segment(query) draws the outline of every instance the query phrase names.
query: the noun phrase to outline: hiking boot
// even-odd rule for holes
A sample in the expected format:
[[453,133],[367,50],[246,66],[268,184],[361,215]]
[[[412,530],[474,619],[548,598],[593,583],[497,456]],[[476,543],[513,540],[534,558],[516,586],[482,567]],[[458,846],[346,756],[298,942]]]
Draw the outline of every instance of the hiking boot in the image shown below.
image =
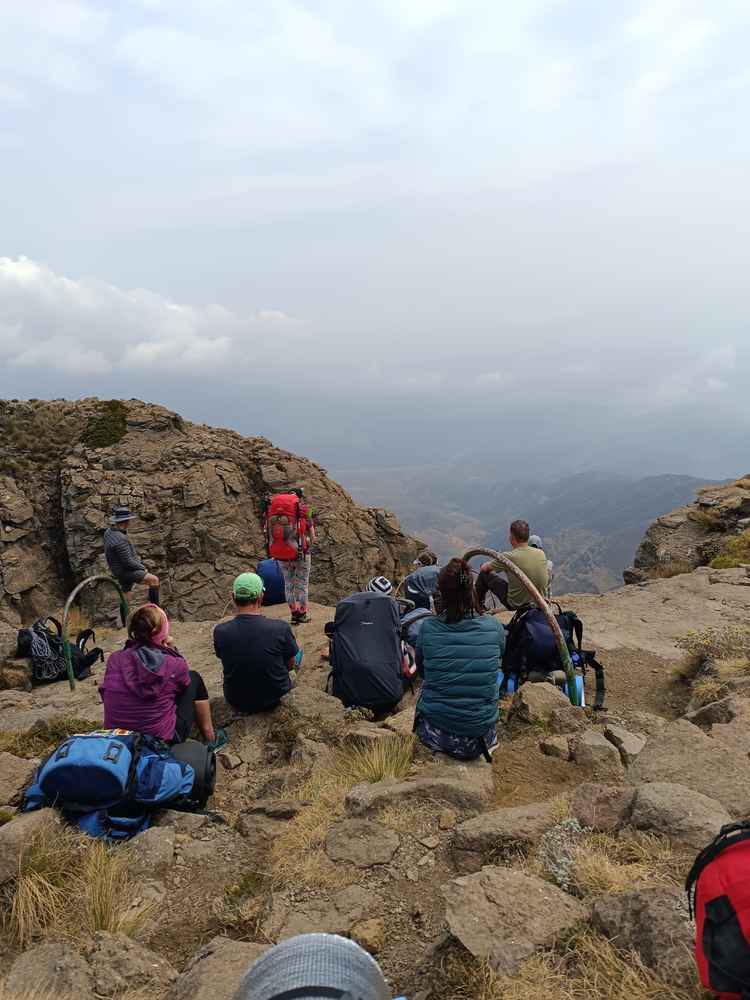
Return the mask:
[[300,612],[297,618],[296,624],[300,624],[311,623],[312,619],[307,612]]
[[298,625],[300,622],[300,613],[295,611],[291,612],[291,625],[294,626]]

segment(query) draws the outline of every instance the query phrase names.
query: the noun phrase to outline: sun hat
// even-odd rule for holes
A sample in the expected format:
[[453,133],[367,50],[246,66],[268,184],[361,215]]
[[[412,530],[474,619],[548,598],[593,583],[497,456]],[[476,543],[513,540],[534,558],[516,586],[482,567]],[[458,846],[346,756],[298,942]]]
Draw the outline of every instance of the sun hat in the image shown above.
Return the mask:
[[134,516],[127,506],[118,506],[113,508],[109,523],[114,524],[123,523],[131,520]]
[[246,973],[233,1000],[281,1000],[286,997],[298,1000],[388,1000],[391,995],[382,972],[374,959],[358,945],[352,941],[336,935],[321,933],[312,933],[287,939],[269,950]]
[[245,572],[236,577],[233,583],[233,595],[236,597],[244,597],[252,599],[257,599],[264,593],[265,589],[262,578],[257,574],[253,572]]

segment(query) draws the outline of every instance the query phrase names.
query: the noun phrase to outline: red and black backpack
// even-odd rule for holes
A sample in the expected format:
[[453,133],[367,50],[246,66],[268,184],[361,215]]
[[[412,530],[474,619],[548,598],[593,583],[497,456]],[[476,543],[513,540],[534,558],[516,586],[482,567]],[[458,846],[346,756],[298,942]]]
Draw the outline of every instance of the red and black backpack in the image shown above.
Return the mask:
[[291,561],[306,553],[307,541],[307,520],[299,498],[295,493],[275,494],[270,500],[265,512],[265,523],[268,554],[270,558],[282,561]]
[[750,1000],[750,820],[724,826],[716,837],[698,856],[685,882],[691,914],[696,920],[695,956],[702,985],[720,1000]]

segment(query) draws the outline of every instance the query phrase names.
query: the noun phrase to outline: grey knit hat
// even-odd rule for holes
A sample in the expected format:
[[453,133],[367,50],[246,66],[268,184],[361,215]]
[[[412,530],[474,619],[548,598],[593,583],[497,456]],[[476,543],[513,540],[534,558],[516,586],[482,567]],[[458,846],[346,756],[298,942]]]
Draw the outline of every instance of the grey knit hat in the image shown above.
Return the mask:
[[246,973],[233,1000],[344,1000],[388,1000],[390,993],[381,970],[373,958],[353,941],[334,935],[319,933],[296,936],[282,942],[263,955]]

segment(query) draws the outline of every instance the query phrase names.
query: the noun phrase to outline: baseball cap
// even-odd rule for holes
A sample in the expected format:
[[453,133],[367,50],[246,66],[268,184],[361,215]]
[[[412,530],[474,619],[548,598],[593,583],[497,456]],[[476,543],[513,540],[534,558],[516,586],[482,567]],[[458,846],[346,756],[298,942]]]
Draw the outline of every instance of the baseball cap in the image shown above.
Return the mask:
[[233,595],[236,597],[243,597],[256,599],[262,595],[265,589],[263,581],[258,574],[251,572],[246,572],[237,576],[233,583]]
[[337,998],[349,1000],[388,1000],[391,996],[384,977],[376,961],[353,941],[332,934],[315,933],[294,937],[278,944],[258,960],[246,974],[234,1000],[280,1000],[293,997],[299,1000],[322,1000],[326,998]]

